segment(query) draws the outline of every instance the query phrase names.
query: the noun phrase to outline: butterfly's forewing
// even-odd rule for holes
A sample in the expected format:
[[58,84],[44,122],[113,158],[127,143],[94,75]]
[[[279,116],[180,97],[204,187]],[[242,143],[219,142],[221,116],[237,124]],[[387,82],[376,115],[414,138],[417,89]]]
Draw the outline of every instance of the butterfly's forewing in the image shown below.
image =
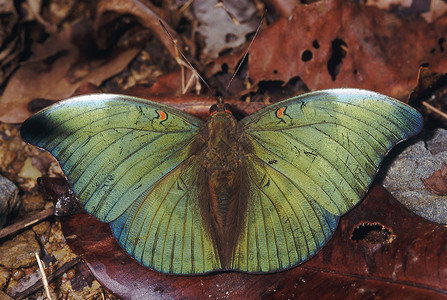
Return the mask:
[[[74,191],[84,206],[86,210],[104,222],[112,222],[112,229],[124,249],[145,265],[161,271],[175,273],[203,273],[219,268],[215,254],[214,246],[199,216],[194,186],[198,176],[198,163],[192,152],[194,145],[199,137],[198,132],[203,123],[201,120],[164,105],[127,96],[106,94],[76,97],[56,104],[40,112],[29,119],[22,125],[21,133],[24,140],[47,150],[57,158]],[[145,231],[141,229],[143,223],[148,226]],[[148,247],[155,240],[154,246]],[[155,232],[155,237],[150,235]]]
[[383,158],[393,145],[419,132],[422,127],[422,117],[416,110],[391,98],[369,91],[350,89],[339,89],[310,93],[274,104],[246,118],[241,121],[243,148],[243,170],[248,174],[250,195],[247,204],[246,221],[232,258],[232,268],[249,272],[272,271],[285,268],[308,259],[328,240],[335,228],[337,217],[345,213],[362,199],[373,179]]

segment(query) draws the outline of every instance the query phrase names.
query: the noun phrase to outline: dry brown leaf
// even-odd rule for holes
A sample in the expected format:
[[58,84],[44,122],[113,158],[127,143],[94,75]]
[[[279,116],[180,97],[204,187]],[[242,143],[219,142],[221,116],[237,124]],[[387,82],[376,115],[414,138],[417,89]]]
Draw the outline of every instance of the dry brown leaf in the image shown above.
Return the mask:
[[2,24],[0,27],[0,84],[3,84],[3,82],[9,75],[13,71],[15,67],[11,62],[17,60],[19,49],[20,51],[21,46],[19,41],[20,37],[17,35],[15,35],[15,29],[17,28],[17,24],[19,20],[19,17],[12,0],[0,1],[0,24]]
[[279,80],[285,82],[298,75],[311,90],[341,87],[354,87],[374,90],[398,98],[404,98],[416,84],[416,77],[419,66],[423,64],[429,64],[432,71],[442,73],[447,72],[447,52],[440,43],[447,29],[447,15],[430,26],[421,19],[406,20],[373,7],[369,7],[348,1],[326,0],[307,5],[298,5],[290,18],[281,18],[262,32],[251,48],[249,60],[249,75],[255,84],[265,80]]
[[[297,0],[267,0],[265,1],[264,1],[266,6],[269,11],[275,15],[280,16],[287,18],[292,14],[294,8],[297,4]],[[304,2],[303,0],[302,3]]]
[[423,182],[426,188],[438,195],[447,195],[447,164],[440,169],[434,172],[429,178],[425,179],[421,179]]
[[429,23],[434,21],[441,16],[447,12],[447,4],[442,0],[421,1],[417,0],[366,0],[365,3],[366,5],[373,6],[386,10],[397,10],[394,8],[398,8],[398,13],[402,15],[419,15],[423,17]]
[[14,2],[11,0],[7,0],[0,3],[0,21],[2,22],[2,26],[0,26],[0,51],[4,47],[11,37],[14,28],[18,20],[18,15],[14,6]]
[[254,3],[250,1],[242,1],[238,0],[228,1],[224,3],[225,7],[240,24],[235,23],[225,9],[216,6],[218,2],[215,0],[197,0],[192,3],[194,14],[199,24],[196,30],[203,37],[204,41],[203,55],[208,58],[217,58],[221,52],[227,49],[235,48],[240,46],[246,41],[245,37],[250,33],[255,31],[258,24],[256,7]]
[[[172,43],[163,29],[160,25],[160,20],[164,20],[160,15],[164,12],[148,1],[144,0],[123,1],[121,0],[103,0],[99,2],[97,9],[95,27],[97,31],[103,25],[104,19],[107,19],[108,13],[113,12],[122,15],[131,15],[138,19],[142,26],[149,28],[160,41],[171,55],[174,59],[178,56]],[[183,49],[184,42],[168,24],[164,23],[170,33],[174,38],[179,48]]]
[[52,100],[59,100],[71,96],[83,83],[91,83],[98,86],[106,79],[121,71],[138,53],[138,49],[130,49],[116,53],[103,58],[92,60],[86,60],[85,55],[89,55],[79,47],[86,46],[82,42],[89,33],[88,24],[81,22],[64,30],[57,34],[50,37],[44,44],[34,48],[34,56],[14,73],[7,85],[0,101],[0,121],[8,123],[20,123],[32,114],[28,109],[28,104],[31,100],[41,98]]

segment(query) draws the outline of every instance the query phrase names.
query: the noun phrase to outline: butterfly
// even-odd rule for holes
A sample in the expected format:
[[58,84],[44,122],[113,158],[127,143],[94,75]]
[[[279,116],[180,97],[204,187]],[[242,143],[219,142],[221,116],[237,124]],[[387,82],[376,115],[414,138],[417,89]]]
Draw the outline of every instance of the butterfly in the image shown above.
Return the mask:
[[71,187],[80,200],[85,210],[103,222],[109,223],[113,233],[122,248],[141,264],[161,272],[177,274],[200,274],[223,270],[257,273],[284,270],[310,259],[331,237],[338,223],[338,219],[362,199],[370,186],[383,158],[395,144],[419,132],[423,125],[422,117],[415,109],[389,97],[370,91],[355,89],[333,89],[309,93],[276,103],[238,121],[234,118],[228,105],[221,103],[213,105],[207,122],[163,104],[124,95],[96,94],[74,97],[54,104],[26,120],[21,127],[21,135],[25,141],[49,151],[59,162]]

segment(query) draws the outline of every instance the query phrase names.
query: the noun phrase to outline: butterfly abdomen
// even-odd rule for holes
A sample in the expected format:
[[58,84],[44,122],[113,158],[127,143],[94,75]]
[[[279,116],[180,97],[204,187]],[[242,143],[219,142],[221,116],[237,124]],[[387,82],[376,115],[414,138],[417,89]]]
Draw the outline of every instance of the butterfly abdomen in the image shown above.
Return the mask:
[[206,129],[203,135],[206,141],[206,146],[202,154],[203,158],[203,180],[207,183],[202,182],[204,191],[201,194],[206,196],[200,200],[203,213],[204,219],[213,234],[215,243],[219,253],[221,263],[224,269],[228,267],[232,252],[238,233],[238,228],[235,228],[238,223],[237,218],[241,218],[239,203],[239,199],[235,195],[234,191],[239,189],[234,187],[239,184],[239,177],[238,173],[240,166],[238,155],[237,122],[233,116],[227,111],[219,111],[211,116],[207,124]]

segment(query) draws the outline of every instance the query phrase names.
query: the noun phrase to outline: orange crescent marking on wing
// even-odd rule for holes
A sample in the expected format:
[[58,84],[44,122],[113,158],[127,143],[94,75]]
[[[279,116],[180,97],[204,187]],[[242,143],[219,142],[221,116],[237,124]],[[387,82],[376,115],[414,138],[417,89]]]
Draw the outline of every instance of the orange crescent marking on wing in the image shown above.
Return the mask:
[[284,116],[284,112],[286,109],[286,107],[283,107],[279,108],[276,112],[276,116],[279,118],[283,118]]
[[167,119],[167,116],[165,112],[160,110],[161,111],[157,111],[157,113],[159,114],[159,118],[162,122],[163,121]]

